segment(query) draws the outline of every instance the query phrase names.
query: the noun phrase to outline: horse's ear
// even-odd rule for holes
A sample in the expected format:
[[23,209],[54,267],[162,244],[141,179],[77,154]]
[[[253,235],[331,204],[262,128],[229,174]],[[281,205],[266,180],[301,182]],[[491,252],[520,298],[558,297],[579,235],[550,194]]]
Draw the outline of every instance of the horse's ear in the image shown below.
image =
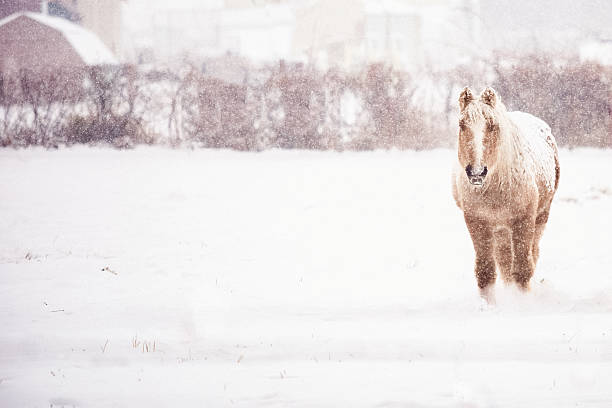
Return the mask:
[[460,110],[464,112],[465,109],[474,98],[472,90],[468,87],[465,87],[460,94],[459,98],[459,102]]
[[483,91],[481,95],[481,100],[486,104],[494,108],[498,102],[499,98],[497,94],[494,89],[490,87],[486,87]]

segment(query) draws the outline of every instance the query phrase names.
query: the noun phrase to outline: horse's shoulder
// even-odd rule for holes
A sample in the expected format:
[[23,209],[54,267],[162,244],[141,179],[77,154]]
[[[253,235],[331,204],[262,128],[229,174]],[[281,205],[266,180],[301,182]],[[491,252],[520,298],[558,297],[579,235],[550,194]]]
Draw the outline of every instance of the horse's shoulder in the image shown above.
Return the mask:
[[541,177],[548,190],[556,190],[558,184],[559,176],[558,153],[556,141],[548,124],[540,118],[524,112],[517,111],[515,112],[509,112],[509,117],[517,128],[523,141],[523,146],[530,154],[526,156],[531,157],[535,165],[534,169]]
[[549,125],[543,120],[531,114],[525,112],[519,111],[514,111],[512,112],[508,112],[508,117],[514,124],[518,128],[523,132],[529,134],[537,134],[545,137],[546,136],[551,133],[551,129]]
[[543,120],[535,116],[525,112],[517,111],[512,112],[508,112],[508,117],[510,120],[516,127],[524,138],[528,140],[538,140],[545,141],[547,145],[556,150],[556,141],[552,133],[551,127]]

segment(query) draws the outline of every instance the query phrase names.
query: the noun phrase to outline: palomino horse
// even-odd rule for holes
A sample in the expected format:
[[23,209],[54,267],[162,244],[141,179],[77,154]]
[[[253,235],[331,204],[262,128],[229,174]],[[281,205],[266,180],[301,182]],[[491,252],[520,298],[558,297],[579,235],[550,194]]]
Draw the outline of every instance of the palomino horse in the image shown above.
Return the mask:
[[461,93],[459,99],[460,111],[458,145],[458,162],[453,175],[453,195],[458,206],[463,211],[466,224],[472,239],[476,255],[475,272],[481,296],[490,302],[494,300],[493,291],[497,269],[506,283],[515,282],[522,290],[528,290],[539,253],[539,242],[548,219],[551,202],[558,186],[560,170],[556,143],[549,126],[541,120],[529,114],[521,112],[508,112],[493,89],[487,87],[477,99],[467,86]]

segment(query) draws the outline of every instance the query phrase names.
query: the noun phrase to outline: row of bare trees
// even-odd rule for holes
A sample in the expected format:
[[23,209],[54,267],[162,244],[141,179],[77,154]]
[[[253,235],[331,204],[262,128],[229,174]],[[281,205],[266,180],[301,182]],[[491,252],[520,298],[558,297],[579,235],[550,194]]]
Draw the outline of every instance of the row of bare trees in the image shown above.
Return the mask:
[[153,141],[144,130],[144,113],[147,109],[149,96],[144,90],[144,80],[133,66],[122,67],[92,67],[85,70],[73,70],[42,72],[21,71],[16,75],[0,77],[0,146],[20,146],[39,145],[47,147],[103,141],[122,147]]
[[509,59],[506,63],[493,64],[496,79],[493,84],[504,100],[508,108],[528,112],[542,118],[550,125],[558,143],[565,146],[585,146],[612,147],[612,69],[593,63],[583,63],[577,60],[571,60],[560,63],[553,58],[539,55],[530,55],[522,58]]
[[0,76],[0,146],[16,146],[40,145],[50,147],[80,143],[109,143],[117,147],[157,143],[255,151],[270,148],[365,150],[381,148],[419,149],[453,145],[455,139],[454,118],[455,94],[461,86],[489,77],[509,109],[526,111],[541,117],[550,124],[560,144],[571,146],[585,145],[611,147],[612,73],[609,68],[576,60],[559,61],[547,56],[513,56],[429,76],[429,83],[448,96],[440,109],[426,109],[419,101],[419,93],[430,92],[422,80],[381,64],[373,64],[356,73],[347,73],[335,70],[324,72],[299,64],[280,63],[273,66],[255,68],[247,64],[238,78],[227,79],[186,64],[182,70],[144,70],[133,66],[88,68],[84,70],[41,73],[23,71],[11,76]]
[[223,81],[192,70],[178,81],[179,86],[172,96],[170,129],[175,142],[195,141],[205,147],[245,150],[260,150],[268,148],[330,149],[423,148],[436,145],[442,142],[421,125],[426,112],[411,103],[410,96],[416,86],[406,74],[382,65],[370,65],[360,74],[348,74],[333,70],[321,72],[306,66],[281,63],[277,66],[250,71],[240,83]]

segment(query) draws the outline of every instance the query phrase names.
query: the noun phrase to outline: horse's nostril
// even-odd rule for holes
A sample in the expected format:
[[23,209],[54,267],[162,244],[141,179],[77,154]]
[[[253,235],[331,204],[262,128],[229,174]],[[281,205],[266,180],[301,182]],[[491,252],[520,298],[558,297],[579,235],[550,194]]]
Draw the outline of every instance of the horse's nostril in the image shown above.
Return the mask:
[[479,167],[475,171],[472,165],[467,165],[465,169],[466,173],[468,177],[485,177],[488,171],[487,166],[481,167],[483,168]]

